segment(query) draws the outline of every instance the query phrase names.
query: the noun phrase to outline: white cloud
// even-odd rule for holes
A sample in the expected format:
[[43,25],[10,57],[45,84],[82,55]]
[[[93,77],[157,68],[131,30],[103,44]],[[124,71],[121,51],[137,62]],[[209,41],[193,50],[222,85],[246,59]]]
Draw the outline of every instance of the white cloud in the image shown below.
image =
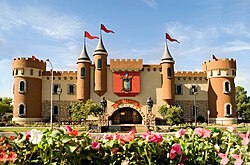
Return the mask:
[[159,5],[156,1],[157,0],[143,0],[148,6],[152,8],[157,9]]

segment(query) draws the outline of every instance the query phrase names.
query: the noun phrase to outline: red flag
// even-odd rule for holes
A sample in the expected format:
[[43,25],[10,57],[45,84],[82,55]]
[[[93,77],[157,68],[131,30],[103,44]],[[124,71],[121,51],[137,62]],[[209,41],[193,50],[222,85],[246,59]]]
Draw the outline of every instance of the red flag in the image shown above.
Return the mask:
[[215,55],[212,55],[212,58],[217,61],[218,60]]
[[102,30],[107,33],[114,33],[114,31],[110,30],[108,30],[102,23],[101,26],[101,30]]
[[85,33],[85,37],[89,38],[90,39],[99,39],[99,37],[95,36],[91,36],[86,30]]
[[166,39],[170,40],[168,41],[174,42],[174,41],[178,43],[181,43],[175,39],[171,38],[169,34],[167,32],[166,34]]
[[36,60],[36,58],[33,54],[32,56],[32,60]]

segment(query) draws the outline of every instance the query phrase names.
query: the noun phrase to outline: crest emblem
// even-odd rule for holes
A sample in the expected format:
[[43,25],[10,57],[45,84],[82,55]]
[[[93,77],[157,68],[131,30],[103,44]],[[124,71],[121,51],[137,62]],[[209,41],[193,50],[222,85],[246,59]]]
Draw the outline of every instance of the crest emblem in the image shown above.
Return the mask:
[[123,76],[121,76],[122,82],[122,91],[128,92],[131,91],[132,87],[132,83],[133,75],[131,76],[129,76],[127,70]]

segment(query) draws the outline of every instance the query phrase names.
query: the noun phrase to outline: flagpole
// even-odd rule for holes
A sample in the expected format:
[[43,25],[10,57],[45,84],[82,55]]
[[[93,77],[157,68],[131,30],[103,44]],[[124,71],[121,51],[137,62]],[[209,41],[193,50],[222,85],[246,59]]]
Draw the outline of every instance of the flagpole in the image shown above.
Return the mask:
[[[100,39],[102,39],[102,31],[100,26]],[[102,25],[102,24],[101,23],[101,25]]]
[[84,46],[83,44],[84,48],[86,45],[86,38],[85,34],[86,32],[84,30],[84,36],[83,34],[84,38],[84,44],[83,42]]

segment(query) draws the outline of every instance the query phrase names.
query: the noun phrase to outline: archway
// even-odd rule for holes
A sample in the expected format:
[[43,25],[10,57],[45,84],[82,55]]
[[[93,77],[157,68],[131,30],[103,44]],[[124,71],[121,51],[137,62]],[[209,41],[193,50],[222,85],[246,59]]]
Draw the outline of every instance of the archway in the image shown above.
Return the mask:
[[113,113],[111,117],[112,123],[113,124],[142,124],[142,117],[140,113],[136,110],[132,108],[128,107],[124,107],[120,108]]

